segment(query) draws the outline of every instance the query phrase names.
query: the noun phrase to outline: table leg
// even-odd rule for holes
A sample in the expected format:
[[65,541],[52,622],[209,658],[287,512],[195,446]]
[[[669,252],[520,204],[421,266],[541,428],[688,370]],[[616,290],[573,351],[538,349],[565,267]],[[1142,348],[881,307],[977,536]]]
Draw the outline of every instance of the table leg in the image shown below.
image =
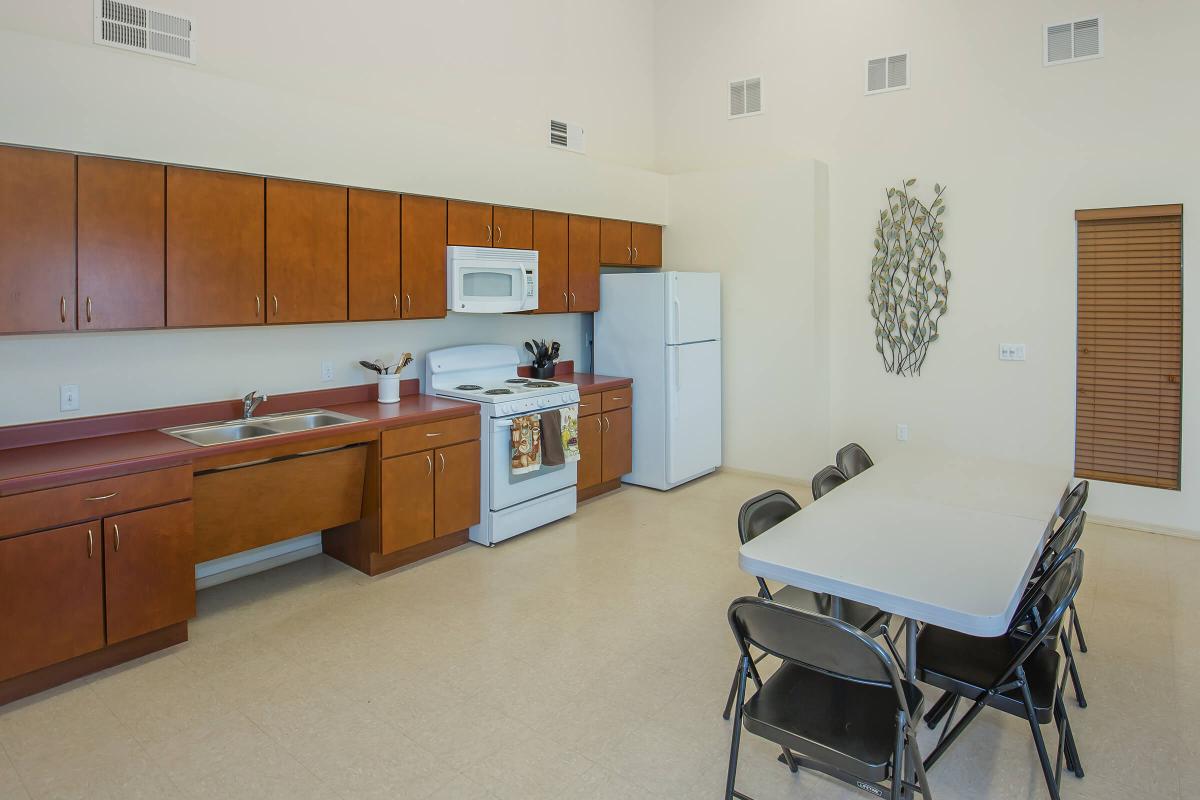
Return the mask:
[[842,598],[830,595],[830,616],[835,619],[844,620],[843,613],[843,603]]
[[905,676],[907,680],[911,682],[915,681],[915,676],[917,668],[917,632],[918,625],[915,620],[909,619],[905,628],[906,638],[905,661]]

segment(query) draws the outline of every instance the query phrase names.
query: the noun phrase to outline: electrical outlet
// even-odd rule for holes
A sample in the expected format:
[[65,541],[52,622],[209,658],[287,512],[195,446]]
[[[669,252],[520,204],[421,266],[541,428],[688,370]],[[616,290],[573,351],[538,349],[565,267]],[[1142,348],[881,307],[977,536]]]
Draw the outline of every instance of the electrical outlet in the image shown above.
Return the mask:
[[897,424],[896,433],[896,437],[898,441],[905,442],[909,441],[909,430],[908,425],[904,423]]
[[1025,348],[1025,344],[1015,344],[1001,343],[999,346],[999,358],[1003,361],[1024,361],[1026,357]]
[[334,380],[334,366],[332,361],[323,361],[321,365],[321,378],[323,382],[329,382]]
[[80,397],[79,386],[74,384],[65,384],[60,386],[60,411],[77,411],[80,407]]

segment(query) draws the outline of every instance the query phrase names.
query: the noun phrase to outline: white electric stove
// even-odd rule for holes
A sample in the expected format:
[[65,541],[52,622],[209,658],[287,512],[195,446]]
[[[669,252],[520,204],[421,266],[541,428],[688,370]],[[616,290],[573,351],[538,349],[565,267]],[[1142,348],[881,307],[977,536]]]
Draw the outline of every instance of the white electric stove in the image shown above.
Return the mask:
[[468,345],[429,352],[426,359],[425,393],[479,403],[481,407],[481,523],[469,529],[470,540],[490,546],[498,542],[574,513],[576,509],[577,466],[575,462],[516,475],[511,472],[511,428],[514,417],[578,405],[579,391],[574,384],[520,377],[516,373],[522,357],[516,348],[503,345]]

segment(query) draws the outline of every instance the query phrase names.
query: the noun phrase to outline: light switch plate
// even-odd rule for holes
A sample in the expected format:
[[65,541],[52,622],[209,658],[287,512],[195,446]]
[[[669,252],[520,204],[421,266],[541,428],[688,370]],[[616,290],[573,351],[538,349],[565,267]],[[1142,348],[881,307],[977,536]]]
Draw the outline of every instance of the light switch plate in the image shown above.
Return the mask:
[[999,358],[1003,361],[1024,361],[1026,358],[1026,346],[1022,343],[1017,344],[1007,343],[1001,343],[999,346]]
[[79,386],[74,384],[65,384],[60,386],[60,411],[77,411],[80,407],[80,397]]
[[909,441],[909,430],[908,425],[904,423],[897,424],[896,433],[896,437],[898,441],[905,442]]
[[332,361],[323,361],[321,365],[321,378],[323,382],[329,382],[334,380],[334,366]]

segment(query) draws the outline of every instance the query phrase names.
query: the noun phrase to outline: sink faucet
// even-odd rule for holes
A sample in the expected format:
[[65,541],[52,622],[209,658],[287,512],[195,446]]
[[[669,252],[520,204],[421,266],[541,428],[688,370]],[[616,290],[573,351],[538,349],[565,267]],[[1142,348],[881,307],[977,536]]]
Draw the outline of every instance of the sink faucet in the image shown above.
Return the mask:
[[243,397],[243,419],[247,420],[251,418],[256,408],[264,401],[268,399],[268,395],[258,395],[257,390],[253,390]]

